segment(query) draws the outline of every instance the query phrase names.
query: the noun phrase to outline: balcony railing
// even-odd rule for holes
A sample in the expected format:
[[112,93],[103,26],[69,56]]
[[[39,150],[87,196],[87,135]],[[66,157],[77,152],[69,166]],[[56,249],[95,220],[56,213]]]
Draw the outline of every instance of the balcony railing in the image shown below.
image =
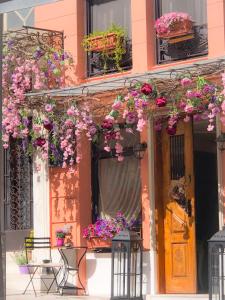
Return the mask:
[[170,43],[170,41],[166,39],[161,39],[157,38],[157,60],[158,64],[166,63],[172,61],[181,60],[195,57],[199,56],[203,56],[208,54],[208,46],[207,29],[207,25],[203,25],[199,26],[194,26],[193,31],[194,29],[193,38],[185,40],[174,43]]
[[101,53],[97,52],[93,52],[90,54],[88,54],[87,62],[88,64],[88,69],[87,73],[88,77],[96,76],[100,76],[106,74],[107,74],[124,71],[128,70],[132,68],[132,44],[131,40],[126,40],[125,42],[126,52],[123,56],[121,61],[120,64],[120,68],[118,69],[115,62],[110,54],[106,60],[106,65],[102,57]]

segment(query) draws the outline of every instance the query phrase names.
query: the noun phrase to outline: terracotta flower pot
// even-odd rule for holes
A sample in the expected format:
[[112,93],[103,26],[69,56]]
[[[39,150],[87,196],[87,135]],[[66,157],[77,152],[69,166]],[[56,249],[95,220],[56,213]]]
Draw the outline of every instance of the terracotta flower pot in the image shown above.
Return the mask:
[[193,33],[192,30],[193,22],[190,20],[184,20],[182,21],[174,22],[170,27],[170,29],[168,33],[163,33],[157,34],[158,39],[159,38],[163,38],[168,39],[177,37],[187,35]]
[[112,243],[111,239],[104,240],[103,238],[97,237],[92,237],[88,239],[87,240],[87,247],[90,249],[107,248],[111,248],[112,244]]
[[117,38],[117,34],[113,33],[110,33],[105,36],[102,36],[90,37],[89,40],[90,45],[88,50],[93,52],[97,52],[108,51],[115,49],[118,37]]

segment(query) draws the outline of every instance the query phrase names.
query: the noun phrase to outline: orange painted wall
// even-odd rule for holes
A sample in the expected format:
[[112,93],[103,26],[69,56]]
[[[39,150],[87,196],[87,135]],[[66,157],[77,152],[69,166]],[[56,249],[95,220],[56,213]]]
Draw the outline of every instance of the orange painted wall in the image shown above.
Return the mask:
[[[85,16],[85,0],[64,0],[57,3],[39,7],[35,11],[35,25],[38,27],[59,30],[63,30],[66,36],[65,45],[65,49],[73,54],[75,65],[74,71],[70,74],[75,84],[85,80],[85,59],[86,55],[81,46],[82,37],[85,32],[86,23]],[[155,34],[153,26],[154,22],[154,0],[131,0],[132,33],[133,61],[133,67],[130,73],[138,73],[150,70],[162,69],[169,66],[157,66],[155,58]],[[74,241],[79,244],[84,243],[81,236],[82,228],[91,221],[91,196],[90,173],[90,149],[88,145],[83,145],[83,151],[85,152],[84,157],[76,172],[73,179],[77,185],[76,190],[74,186],[72,223],[76,225],[76,234],[74,230]],[[209,53],[208,57],[197,58],[191,60],[175,62],[170,65],[189,64],[194,61],[203,60],[220,56],[225,54],[225,23],[224,21],[225,9],[223,0],[207,0],[208,10],[208,31]],[[150,228],[149,223],[149,195],[147,153],[145,153],[145,157],[141,163],[142,167],[141,172],[143,192],[142,196],[144,245],[147,249],[149,245]],[[68,212],[63,215],[63,208],[66,204],[61,197],[58,202],[59,208],[59,215],[54,215],[56,208],[54,202],[52,205],[52,231],[56,228],[61,221],[63,222],[72,216]],[[58,176],[64,176],[65,172],[60,170]],[[146,132],[143,132],[142,137],[146,142]],[[53,180],[56,175],[52,174],[50,178]],[[63,187],[60,187],[60,193],[63,192]],[[79,216],[77,216],[76,210],[79,210]],[[111,77],[118,76],[118,74],[109,76]],[[76,218],[79,218],[79,222],[75,221]],[[98,80],[103,78],[99,78],[90,80]],[[62,180],[60,184],[63,186]],[[52,199],[56,199],[54,195]]]

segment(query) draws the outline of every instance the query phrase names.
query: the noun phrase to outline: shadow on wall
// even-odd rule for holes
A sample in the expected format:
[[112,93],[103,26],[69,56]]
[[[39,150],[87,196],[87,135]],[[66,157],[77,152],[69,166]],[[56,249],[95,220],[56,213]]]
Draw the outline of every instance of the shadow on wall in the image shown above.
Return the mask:
[[72,243],[77,244],[77,232],[80,221],[79,213],[80,209],[80,204],[78,200],[79,188],[79,180],[78,173],[76,169],[71,173],[68,169],[56,168],[51,168],[49,173],[50,175],[50,207],[51,221],[52,239],[55,244],[55,236],[54,232],[59,228],[61,228],[66,224],[70,230],[70,234],[69,238]]

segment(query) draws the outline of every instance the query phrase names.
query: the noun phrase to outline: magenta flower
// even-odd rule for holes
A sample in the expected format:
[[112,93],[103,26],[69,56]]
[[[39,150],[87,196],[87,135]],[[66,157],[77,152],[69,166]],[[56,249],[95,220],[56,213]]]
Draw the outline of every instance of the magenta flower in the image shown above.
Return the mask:
[[34,145],[38,147],[43,147],[45,145],[46,141],[44,138],[38,137],[40,138],[38,138],[34,141]]
[[157,98],[155,101],[155,102],[158,107],[162,107],[166,106],[167,102],[167,99],[166,98],[162,96],[162,97]]
[[174,127],[167,127],[166,130],[169,135],[175,135],[176,134],[176,130],[177,130],[176,126],[172,126]]
[[141,88],[141,92],[146,95],[150,95],[152,93],[153,89],[151,85],[147,83],[144,83]]

